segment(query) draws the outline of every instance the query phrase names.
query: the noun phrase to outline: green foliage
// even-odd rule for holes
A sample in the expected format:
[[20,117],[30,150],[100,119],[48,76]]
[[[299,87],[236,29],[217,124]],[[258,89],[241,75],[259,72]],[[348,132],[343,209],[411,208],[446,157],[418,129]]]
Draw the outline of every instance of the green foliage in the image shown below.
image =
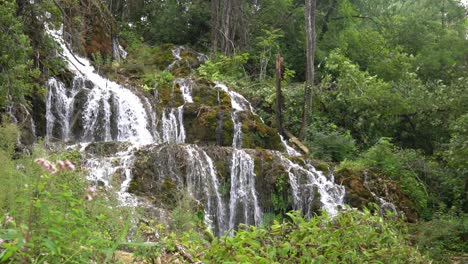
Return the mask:
[[17,7],[16,2],[11,0],[1,0],[0,3],[0,109],[4,108],[10,101],[18,101],[23,102],[26,96],[32,91],[34,84],[31,80],[37,77],[39,72],[32,67],[32,50],[28,36],[24,34],[23,22],[15,16]]
[[468,251],[468,244],[467,240],[468,232],[468,215],[464,214],[457,215],[454,211],[447,213],[443,212],[436,213],[434,219],[430,221],[422,223],[414,227],[416,235],[416,242],[421,251],[429,256],[437,262],[435,263],[449,263],[449,256],[458,256],[462,255]]
[[459,118],[452,123],[450,127],[451,133],[451,137],[449,145],[449,149],[447,152],[447,158],[450,165],[458,171],[462,175],[466,175],[468,172],[468,159],[467,161],[468,153],[468,114],[465,114]]
[[158,89],[158,87],[166,87],[171,86],[173,81],[174,77],[170,72],[166,71],[155,71],[157,72],[148,73],[143,76],[144,86],[145,89],[148,90]]
[[[139,11],[142,13],[135,19],[139,30],[147,41],[152,44],[159,43],[188,44],[200,46],[205,46],[207,41],[210,29],[209,21],[210,17],[210,9],[209,2],[200,0],[192,1],[182,0],[184,1],[177,1],[173,0],[165,1],[158,0],[145,4]],[[145,19],[141,20],[142,16]]]
[[[116,199],[103,194],[100,190],[96,191],[90,187],[84,176],[82,171],[73,171],[59,168],[59,161],[54,165],[59,171],[45,170],[33,162],[33,157],[25,156],[12,160],[10,156],[11,146],[3,145],[0,151],[0,161],[2,165],[0,169],[0,230],[0,262],[14,263],[18,262],[33,263],[62,263],[66,262],[81,263],[92,261],[103,263],[109,261],[117,247],[124,241],[128,227],[129,211],[122,207],[118,207]],[[9,125],[3,125],[0,131],[0,138],[6,138],[15,134]],[[41,149],[36,149],[33,155],[43,157],[45,151]],[[67,157],[76,155],[69,153],[65,153],[57,156]]]
[[249,58],[249,53],[242,53],[242,54],[230,56],[219,55],[214,58],[209,60],[202,65],[197,69],[199,75],[208,79],[226,82],[234,82],[246,78],[246,75],[244,67],[245,64]]
[[316,120],[319,122],[314,122],[309,128],[307,132],[307,137],[305,141],[310,147],[310,149],[314,157],[324,160],[338,162],[342,161],[346,159],[351,159],[357,151],[355,141],[348,131],[344,133],[337,130],[337,126],[333,124],[329,125],[325,124],[320,124],[321,120]]
[[[17,127],[13,124],[7,122],[3,122],[3,124],[0,124],[0,152],[4,154],[7,157],[12,157],[14,153],[16,145],[17,140],[20,134],[20,133]],[[4,116],[3,119],[6,119],[6,116]]]
[[194,232],[187,232],[180,236],[169,236],[162,239],[161,243],[157,243],[155,248],[164,248],[162,250],[148,254],[143,258],[150,260],[174,251],[174,245],[178,245],[191,255],[194,259],[208,263],[337,263],[341,262],[352,263],[425,263],[429,262],[414,248],[410,246],[406,230],[397,222],[387,222],[365,210],[363,214],[353,211],[344,212],[332,219],[325,214],[314,217],[309,221],[305,221],[298,212],[287,213],[289,219],[280,224],[276,219],[270,227],[254,227],[240,226],[233,236],[214,238],[203,236]]

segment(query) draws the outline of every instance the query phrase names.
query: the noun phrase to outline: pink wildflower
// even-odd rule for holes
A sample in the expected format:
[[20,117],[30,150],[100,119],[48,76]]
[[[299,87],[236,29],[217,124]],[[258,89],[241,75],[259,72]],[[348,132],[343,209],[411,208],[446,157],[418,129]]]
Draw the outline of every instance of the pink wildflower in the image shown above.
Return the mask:
[[5,216],[5,224],[7,224],[13,222],[13,217],[12,217],[7,214]]
[[97,187],[93,186],[88,188],[88,191],[90,194],[94,194],[96,192],[96,188]]
[[6,241],[0,238],[0,245],[4,243]]
[[70,160],[66,160],[65,163],[65,167],[68,169],[72,171],[75,170],[75,166]]
[[60,160],[56,161],[56,164],[59,168],[60,169],[62,170],[65,169],[65,162],[61,161],[63,160]]

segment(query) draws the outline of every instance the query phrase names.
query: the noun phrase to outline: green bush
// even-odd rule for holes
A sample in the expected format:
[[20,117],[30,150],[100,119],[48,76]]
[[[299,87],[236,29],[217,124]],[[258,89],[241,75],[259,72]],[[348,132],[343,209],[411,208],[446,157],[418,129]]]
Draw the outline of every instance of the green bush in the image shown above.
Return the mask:
[[352,211],[346,211],[331,219],[325,214],[314,217],[308,222],[297,212],[286,213],[289,218],[280,223],[274,219],[272,226],[266,227],[240,226],[233,236],[227,236],[216,238],[205,236],[193,231],[185,233],[179,236],[171,235],[164,238],[153,247],[160,249],[142,257],[148,260],[153,260],[168,254],[172,255],[172,261],[188,261],[180,253],[180,248],[191,256],[193,261],[202,261],[206,263],[429,263],[414,247],[409,244],[406,229],[401,227],[399,222],[390,221],[386,222],[366,209],[363,213]]
[[349,133],[344,133],[337,131],[333,131],[329,132],[321,132],[311,133],[309,137],[308,145],[309,145],[314,157],[324,160],[337,162],[352,158],[356,152],[356,148],[355,141]]
[[348,169],[355,170],[363,170],[366,168],[371,169],[378,173],[388,176],[395,181],[397,181],[402,188],[404,193],[416,204],[418,213],[425,218],[430,218],[430,212],[428,207],[429,201],[429,197],[424,185],[421,181],[417,174],[406,160],[406,151],[397,149],[391,142],[389,138],[381,138],[376,144],[366,151],[362,153],[360,157],[354,161],[347,161],[343,162],[338,166],[337,170]]
[[468,252],[468,214],[460,214],[458,215],[454,212],[445,213],[444,211],[440,213],[436,213],[434,218],[431,221],[419,223],[415,228],[417,246],[425,253],[438,263],[449,263],[449,257],[453,255],[462,255]]
[[[40,148],[35,150],[32,156],[18,157],[13,161],[3,146],[0,150],[0,228],[0,262],[19,263],[63,263],[67,262],[80,263],[88,263],[92,261],[101,263],[110,260],[118,245],[124,241],[128,227],[129,211],[123,207],[119,207],[115,198],[91,187],[84,177],[83,171],[74,169],[70,163],[58,160],[53,162],[47,160],[46,151]],[[57,157],[65,157],[72,156],[78,160],[75,154],[66,153],[53,155]],[[6,138],[9,132],[4,129],[0,129],[0,138]],[[9,124],[1,127],[9,127]]]

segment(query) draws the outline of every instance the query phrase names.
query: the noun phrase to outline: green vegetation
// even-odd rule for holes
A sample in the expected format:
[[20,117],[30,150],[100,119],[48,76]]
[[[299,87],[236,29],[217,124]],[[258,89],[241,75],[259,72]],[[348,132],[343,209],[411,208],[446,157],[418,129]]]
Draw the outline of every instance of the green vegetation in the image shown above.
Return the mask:
[[49,154],[43,149],[36,148],[31,156],[22,156],[12,159],[18,131],[14,125],[4,124],[0,128],[0,161],[2,165],[0,169],[1,178],[0,195],[0,262],[5,263],[66,263],[109,262],[118,246],[125,241],[130,221],[130,211],[118,206],[116,199],[100,190],[91,187],[84,177],[85,173],[72,163],[64,160],[74,156],[73,160],[77,165],[82,161],[77,159],[76,154],[72,152]]
[[[68,84],[72,79],[55,53],[56,46],[45,33],[43,26],[64,24],[67,40],[76,52],[91,59],[100,73],[138,88],[145,94],[157,97],[163,107],[180,105],[184,101],[180,92],[173,84],[174,78],[191,74],[199,86],[193,89],[194,104],[186,105],[187,138],[197,141],[222,141],[220,145],[231,146],[233,124],[230,119],[230,102],[228,96],[221,94],[219,106],[214,90],[204,91],[216,81],[224,82],[248,99],[267,125],[254,116],[243,116],[244,147],[282,150],[275,128],[275,55],[280,53],[284,60],[281,84],[283,88],[285,129],[299,136],[304,98],[306,40],[303,1],[288,0],[240,1],[163,0],[143,1],[54,0],[30,1],[0,0],[0,262],[112,262],[116,248],[132,249],[145,260],[156,262],[158,257],[170,261],[180,244],[196,259],[212,262],[355,262],[411,263],[428,262],[421,254],[443,264],[451,256],[467,252],[468,97],[466,17],[467,7],[457,0],[333,0],[317,1],[315,68],[312,109],[303,142],[310,150],[310,158],[322,160],[320,168],[334,167],[337,173],[350,177],[348,189],[355,187],[365,173],[401,191],[417,215],[419,222],[410,224],[411,241],[406,230],[407,224],[383,220],[365,210],[363,214],[346,212],[331,220],[322,214],[305,223],[296,213],[289,213],[282,223],[272,222],[287,214],[287,178],[283,175],[272,175],[275,191],[267,204],[283,215],[267,215],[264,228],[242,227],[231,237],[214,238],[204,228],[199,209],[190,199],[175,197],[173,181],[164,182],[164,197],[171,206],[173,221],[168,228],[150,222],[144,231],[163,234],[156,244],[123,244],[129,225],[130,213],[117,205],[111,194],[98,190],[87,200],[90,189],[79,166],[81,159],[79,152],[56,153],[43,149],[42,142],[33,147],[18,144],[18,138],[26,133],[10,123],[10,116],[18,103],[29,111],[34,119],[39,139],[45,135],[45,82],[50,77],[58,77]],[[56,167],[62,160],[72,160],[78,170],[46,171],[34,159],[50,160]],[[129,53],[127,59],[117,62],[112,59],[112,39],[116,35]],[[174,45],[185,45],[180,63],[172,68]],[[203,64],[190,47],[210,55]],[[224,119],[222,133],[216,130],[220,116]],[[233,10],[223,10],[227,2],[237,4]],[[228,39],[229,48],[223,47],[222,39]],[[221,164],[219,171],[228,170],[227,164]],[[230,15],[230,21],[216,17]],[[223,193],[230,191],[223,185]]]
[[[298,212],[287,213],[287,218],[281,223],[275,220],[271,226],[265,227],[253,227],[241,226],[233,236],[214,238],[208,232],[198,233],[189,231],[179,235],[172,233],[164,237],[157,243],[156,250],[152,251],[141,252],[141,258],[147,260],[163,259],[168,262],[183,261],[188,261],[187,256],[208,263],[250,263],[254,262],[263,263],[335,263],[339,262],[354,263],[361,263],[369,261],[387,263],[430,263],[408,242],[408,234],[399,222],[386,222],[366,210],[362,213],[351,211],[344,212],[331,220],[326,214],[314,217],[309,221],[305,221]],[[186,254],[180,255],[182,248]]]

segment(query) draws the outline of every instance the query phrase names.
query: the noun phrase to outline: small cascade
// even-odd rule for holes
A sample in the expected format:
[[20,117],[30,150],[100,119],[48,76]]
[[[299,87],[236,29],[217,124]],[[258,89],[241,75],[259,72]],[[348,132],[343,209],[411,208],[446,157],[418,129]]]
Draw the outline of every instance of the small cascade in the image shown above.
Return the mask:
[[225,85],[217,83],[216,88],[228,93],[231,99],[231,106],[233,110],[231,115],[234,126],[233,146],[234,150],[231,162],[231,186],[230,193],[229,216],[229,230],[234,230],[237,225],[241,223],[252,225],[260,225],[262,218],[262,212],[259,206],[255,186],[254,162],[251,156],[242,149],[242,124],[239,114],[243,111],[252,110],[250,103],[244,97],[237,93],[229,90]]
[[59,129],[60,133],[56,135],[64,141],[70,141],[70,128],[71,114],[73,110],[73,102],[75,97],[78,92],[77,85],[73,85],[72,89],[68,90],[63,83],[54,78],[50,78],[47,84],[49,88],[47,95],[46,106],[46,130],[47,132],[46,137],[46,141],[50,142],[54,137],[54,129]]
[[363,184],[366,188],[371,194],[378,203],[380,207],[380,209],[379,213],[382,218],[386,215],[386,211],[390,211],[394,214],[393,216],[396,220],[398,217],[398,212],[396,206],[392,203],[387,201],[372,191],[368,180],[368,172],[364,170],[363,177]]
[[[86,160],[84,165],[88,170],[88,174],[87,179],[96,185],[108,188],[113,187],[118,189],[117,193],[119,199],[123,205],[136,206],[138,203],[137,198],[128,192],[129,185],[132,179],[132,174],[131,169],[135,159],[134,152],[137,148],[135,145],[130,145],[125,151],[117,152],[114,156],[108,157],[93,157]],[[81,148],[86,149],[86,144]],[[120,186],[114,186],[118,185],[121,181]],[[120,176],[120,179],[116,178]]]
[[168,70],[172,70],[176,65],[179,66],[182,59],[181,54],[180,56],[181,50],[184,48],[181,46],[177,46],[176,48],[172,50],[172,54],[174,58],[174,60],[167,68]]
[[185,131],[183,123],[183,105],[177,108],[173,108],[169,111],[164,109],[162,116],[162,139],[163,143],[168,143],[181,144],[185,142]]
[[148,98],[144,97],[143,99],[144,99],[145,106],[147,107],[147,111],[149,114],[148,116],[150,120],[148,129],[151,132],[154,139],[155,143],[159,143],[161,142],[161,138],[157,128],[158,128],[158,121],[159,121],[157,117],[156,111],[154,110],[152,105]]
[[[61,127],[62,132],[58,139],[67,140],[71,138],[71,123],[75,120],[70,120],[71,115],[79,115],[78,119],[83,120],[79,126],[73,129],[82,131],[78,135],[74,135],[75,139],[80,142],[105,141],[129,141],[147,144],[154,142],[154,138],[148,129],[148,115],[140,98],[128,89],[97,74],[89,60],[78,57],[70,51],[62,37],[62,30],[48,30],[49,35],[60,45],[63,51],[61,55],[68,63],[69,70],[75,74],[72,90],[66,89],[64,85],[53,79],[49,80],[49,90],[47,103],[48,131],[49,140],[53,138],[53,130],[56,125]],[[79,102],[75,99],[80,96]]]
[[189,192],[196,200],[201,201],[205,200],[205,221],[217,235],[221,235],[226,230],[225,223],[225,214],[226,210],[219,191],[219,184],[217,178],[217,173],[212,160],[203,150],[193,145],[187,145],[185,148],[187,155],[187,164],[188,162],[186,181],[187,188]]
[[259,206],[258,200],[255,187],[255,183],[254,162],[251,156],[241,149],[234,149],[231,165],[231,185],[229,211],[229,230],[234,230],[239,223],[258,226],[262,220],[262,212]]
[[286,150],[286,152],[289,156],[294,157],[301,156],[301,154],[296,150],[290,146],[289,145],[282,135],[279,135],[282,143]]
[[301,210],[306,217],[311,217],[314,210],[314,201],[318,201],[314,194],[319,194],[320,207],[326,211],[332,216],[336,216],[338,212],[338,209],[344,206],[343,200],[345,192],[344,187],[335,183],[333,175],[329,179],[320,171],[316,170],[312,165],[308,164],[302,166],[293,162],[285,157],[280,153],[278,153],[283,165],[288,173],[294,201],[294,210]]
[[192,93],[193,87],[193,82],[191,79],[187,78],[179,78],[175,80],[175,83],[179,85],[181,93],[182,93],[183,97],[185,103],[193,103]]

